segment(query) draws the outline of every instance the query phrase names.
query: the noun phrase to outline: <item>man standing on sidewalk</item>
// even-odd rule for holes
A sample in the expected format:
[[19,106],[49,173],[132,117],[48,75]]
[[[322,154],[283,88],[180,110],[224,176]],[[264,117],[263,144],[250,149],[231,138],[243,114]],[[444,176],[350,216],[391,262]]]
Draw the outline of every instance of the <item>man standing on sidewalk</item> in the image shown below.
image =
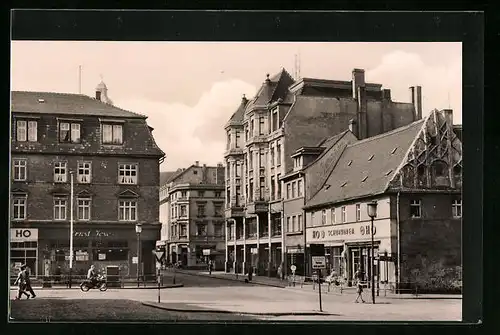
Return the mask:
[[30,294],[31,292],[31,298],[35,298],[36,296],[36,295],[33,290],[31,284],[30,278],[31,272],[30,274],[30,269],[25,263],[24,265],[26,268],[25,272],[26,272],[25,276],[26,288],[26,292],[27,290]]

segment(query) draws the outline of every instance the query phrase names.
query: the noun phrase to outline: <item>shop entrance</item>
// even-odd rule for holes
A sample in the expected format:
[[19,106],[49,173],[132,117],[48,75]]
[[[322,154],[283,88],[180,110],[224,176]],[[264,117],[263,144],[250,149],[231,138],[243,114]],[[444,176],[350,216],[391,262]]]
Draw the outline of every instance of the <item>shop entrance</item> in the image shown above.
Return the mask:
[[[373,261],[371,257],[371,246],[364,245],[362,246],[355,246],[349,248],[349,257],[348,262],[351,266],[348,266],[349,270],[349,280],[354,282],[355,278],[355,272],[359,269],[363,275],[363,281],[370,281],[372,274],[372,268],[376,277],[378,273],[378,266],[377,262]],[[374,255],[376,261],[378,252],[378,245],[374,245]],[[373,267],[370,265],[373,264]]]

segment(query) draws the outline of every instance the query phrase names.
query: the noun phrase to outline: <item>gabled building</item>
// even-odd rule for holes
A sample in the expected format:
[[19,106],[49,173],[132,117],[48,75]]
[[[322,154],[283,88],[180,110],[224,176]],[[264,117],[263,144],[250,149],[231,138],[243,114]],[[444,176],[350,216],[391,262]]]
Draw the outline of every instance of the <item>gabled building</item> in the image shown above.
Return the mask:
[[[137,249],[136,224],[142,224],[141,245],[141,271],[145,274],[154,273],[153,249],[160,232],[158,195],[159,165],[165,155],[156,144],[146,116],[121,109],[111,104],[105,84],[101,82],[96,89],[95,97],[77,94],[38,92],[11,92],[11,182],[10,261],[12,270],[21,263],[27,263],[35,276],[51,276],[59,269],[63,274],[68,271],[70,250],[70,219],[73,212],[74,226],[74,259],[73,268],[76,273],[85,273],[92,263],[101,271],[108,265],[118,265],[123,276],[135,275],[137,267]],[[70,178],[74,180],[74,206],[71,212]]]
[[[371,235],[370,222],[367,212],[367,203],[375,200],[378,204],[378,212],[374,222],[375,258],[374,276],[383,282],[388,281],[399,287],[414,286],[416,282],[421,289],[433,289],[446,290],[458,285],[461,279],[462,173],[462,143],[454,131],[452,110],[433,111],[425,118],[383,134],[347,144],[338,142],[328,150],[340,152],[329,162],[326,154],[314,164],[323,167],[325,172],[319,174],[313,166],[304,173],[307,185],[305,213],[306,231],[306,245],[313,243],[324,243],[330,271],[331,270],[351,281],[356,270],[361,269],[369,280],[372,275],[370,248]],[[306,264],[307,273],[311,273],[310,265]]]
[[170,176],[160,188],[161,199],[160,212],[164,214],[162,224],[168,226],[168,235],[162,239],[167,255],[167,263],[182,262],[182,266],[188,268],[205,268],[209,258],[213,261],[216,269],[223,269],[224,265],[225,244],[224,225],[224,168],[221,164],[217,166],[200,165],[198,161],[186,169],[180,169]]
[[[227,134],[227,149],[225,153],[226,171],[226,207],[228,256],[226,262],[226,271],[244,272],[251,268],[254,273],[272,275],[286,259],[288,235],[293,240],[299,232],[282,230],[282,223],[284,219],[283,208],[282,177],[293,171],[293,154],[300,148],[313,147],[325,139],[343,132],[351,125],[356,136],[361,139],[371,137],[411,123],[421,118],[421,87],[411,87],[411,103],[392,102],[390,91],[379,84],[365,82],[364,70],[356,69],[352,71],[352,81],[343,81],[309,78],[294,80],[284,68],[277,74],[266,78],[254,98],[249,100],[245,96],[225,127]],[[297,248],[291,246],[290,253],[298,253]],[[303,258],[304,248],[299,250]]]

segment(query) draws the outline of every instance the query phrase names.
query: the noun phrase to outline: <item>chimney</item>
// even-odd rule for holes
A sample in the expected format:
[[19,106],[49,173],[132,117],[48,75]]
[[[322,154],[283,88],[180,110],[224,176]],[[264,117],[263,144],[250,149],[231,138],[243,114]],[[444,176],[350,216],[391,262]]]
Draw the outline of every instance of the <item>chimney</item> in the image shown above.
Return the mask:
[[248,100],[245,95],[246,94],[243,94],[242,99],[242,104],[245,105],[246,104]]
[[99,100],[100,102],[101,98],[101,91],[97,91],[96,90],[95,95],[96,100]]
[[358,87],[364,87],[365,85],[365,73],[364,69],[353,69],[352,74],[352,90],[353,98],[357,100],[358,92]]
[[453,110],[451,109],[444,109],[443,112],[445,116],[446,121],[450,127],[453,126]]
[[358,106],[357,134],[358,139],[363,139],[368,137],[367,111],[367,103],[365,87],[359,85],[357,94],[358,98],[357,100]]
[[199,166],[199,161],[195,161],[195,166]]
[[358,137],[357,130],[357,125],[355,120],[354,119],[350,119],[352,120],[349,120],[349,130],[357,137]]
[[422,99],[421,86],[412,87],[414,86],[410,87],[410,96],[411,102],[414,106],[415,110],[415,120],[419,120],[422,119]]
[[383,89],[382,94],[382,99],[384,100],[391,101],[391,90],[389,89]]

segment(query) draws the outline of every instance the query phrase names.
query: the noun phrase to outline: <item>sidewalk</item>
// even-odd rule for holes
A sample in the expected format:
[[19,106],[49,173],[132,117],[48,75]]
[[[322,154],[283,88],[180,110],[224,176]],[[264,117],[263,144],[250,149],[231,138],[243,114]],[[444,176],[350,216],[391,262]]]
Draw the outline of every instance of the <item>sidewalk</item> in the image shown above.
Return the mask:
[[[42,285],[36,285],[31,287],[35,290],[76,290],[74,289],[80,290],[79,283],[74,283],[70,289],[67,285],[61,284],[54,284],[50,287],[42,287]],[[139,288],[136,283],[125,283],[124,287],[112,286],[108,286],[108,289],[158,289],[158,285],[156,284],[149,283],[145,285],[141,283]],[[165,284],[161,286],[160,285],[160,289],[173,288],[183,287],[183,284]],[[10,285],[10,290],[18,290],[17,286]],[[94,290],[96,289],[91,289]]]

